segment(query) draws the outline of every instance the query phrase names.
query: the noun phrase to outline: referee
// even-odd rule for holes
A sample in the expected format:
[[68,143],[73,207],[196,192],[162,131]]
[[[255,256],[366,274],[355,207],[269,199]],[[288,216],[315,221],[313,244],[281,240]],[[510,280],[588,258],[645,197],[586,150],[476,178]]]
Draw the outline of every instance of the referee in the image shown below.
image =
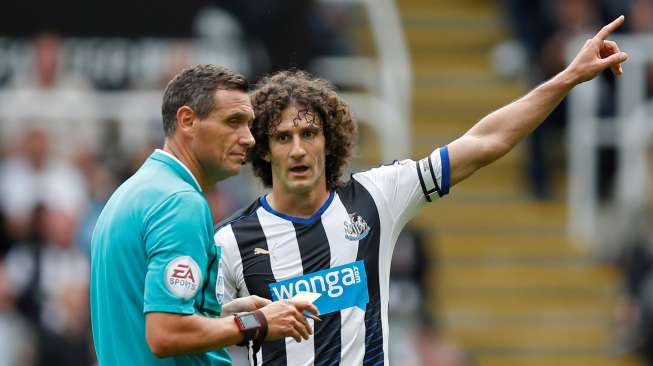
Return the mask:
[[265,338],[273,340],[289,336],[297,340],[306,339],[312,331],[301,312],[306,310],[315,312],[313,305],[296,302],[275,302],[255,296],[246,297],[223,305],[219,268],[221,249],[214,244],[212,218],[203,191],[220,180],[238,173],[245,158],[245,151],[255,143],[248,127],[254,116],[244,77],[225,68],[212,65],[200,65],[182,71],[167,86],[163,96],[162,115],[166,138],[163,148],[155,150],[135,174],[120,186],[109,199],[98,220],[92,237],[90,295],[92,326],[95,347],[100,365],[231,365],[231,359],[223,347],[249,341],[261,342]]

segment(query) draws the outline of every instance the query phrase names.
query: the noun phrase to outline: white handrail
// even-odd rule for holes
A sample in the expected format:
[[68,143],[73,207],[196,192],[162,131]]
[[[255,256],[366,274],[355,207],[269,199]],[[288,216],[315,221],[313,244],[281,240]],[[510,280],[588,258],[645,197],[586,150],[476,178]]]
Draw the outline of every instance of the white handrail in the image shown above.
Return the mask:
[[412,73],[409,54],[403,35],[403,30],[395,1],[391,0],[365,0],[370,21],[372,26],[373,34],[380,58],[381,86],[381,99],[386,103],[387,109],[383,115],[384,121],[381,136],[384,149],[391,149],[384,156],[384,160],[389,161],[409,156],[411,143],[410,135],[412,90]]
[[[382,150],[382,158],[386,162],[409,157],[411,152],[412,92],[412,71],[409,52],[406,43],[399,13],[394,0],[320,0],[326,2],[358,3],[364,6],[370,22],[371,30],[378,56],[376,62],[355,57],[329,57],[316,66],[328,78],[337,83],[344,81],[354,85],[367,87],[367,92],[343,94],[361,121],[369,123],[376,131],[381,141]],[[339,71],[331,72],[335,68],[345,70],[345,75],[336,75]],[[374,67],[373,72],[363,67]]]
[[[600,119],[597,115],[599,104],[599,93],[600,81],[596,79],[574,89],[569,96],[569,112],[567,148],[569,160],[568,173],[568,230],[571,236],[587,242],[596,242],[605,234],[599,224],[601,213],[597,192],[597,152],[599,146],[615,146],[619,159],[617,168],[615,201],[607,204],[613,214],[627,214],[645,199],[647,179],[646,149],[653,131],[650,125],[651,107],[645,96],[648,64],[653,60],[653,36],[649,35],[614,36],[621,48],[629,53],[629,60],[624,66],[624,74],[616,80],[616,115],[609,119]],[[569,61],[573,58],[586,38],[580,37],[569,43],[566,53]],[[606,124],[610,125],[609,133],[601,133],[602,127]]]
[[622,132],[618,147],[620,151],[616,186],[618,207],[623,213],[635,212],[640,209],[643,202],[645,202],[649,183],[648,174],[649,170],[647,162],[647,149],[650,144],[653,133],[653,124],[650,117],[653,113],[653,102],[648,102],[637,107],[629,117],[622,120]]

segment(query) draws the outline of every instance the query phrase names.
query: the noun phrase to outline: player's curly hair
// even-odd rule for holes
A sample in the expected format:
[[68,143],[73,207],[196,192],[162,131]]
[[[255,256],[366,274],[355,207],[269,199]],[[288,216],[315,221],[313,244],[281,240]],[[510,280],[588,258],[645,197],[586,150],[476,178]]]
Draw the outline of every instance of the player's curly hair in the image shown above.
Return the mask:
[[274,129],[281,121],[282,111],[289,106],[302,107],[317,115],[325,137],[325,170],[327,190],[332,191],[342,185],[340,178],[352,152],[357,134],[357,125],[348,106],[336,93],[334,86],[329,82],[323,79],[316,78],[304,71],[291,70],[279,72],[264,78],[260,81],[252,95],[252,100],[255,116],[251,130],[257,144],[248,151],[248,160],[252,162],[254,174],[260,178],[265,186],[270,187],[272,183],[271,163],[266,161],[262,158],[270,151],[269,138]]

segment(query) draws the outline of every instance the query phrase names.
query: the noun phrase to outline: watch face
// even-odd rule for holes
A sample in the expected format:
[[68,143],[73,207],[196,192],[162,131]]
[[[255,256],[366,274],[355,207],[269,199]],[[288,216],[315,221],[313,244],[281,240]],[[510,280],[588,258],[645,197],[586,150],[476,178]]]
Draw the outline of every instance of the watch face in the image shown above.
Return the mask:
[[259,327],[260,325],[254,314],[244,314],[239,317],[241,322],[241,323],[245,329],[249,329]]

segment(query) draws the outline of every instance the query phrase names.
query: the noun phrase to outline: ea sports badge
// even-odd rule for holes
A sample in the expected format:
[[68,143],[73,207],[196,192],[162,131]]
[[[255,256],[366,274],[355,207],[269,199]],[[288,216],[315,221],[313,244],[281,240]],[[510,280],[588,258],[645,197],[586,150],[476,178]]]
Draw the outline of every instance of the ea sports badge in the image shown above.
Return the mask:
[[175,296],[185,299],[190,299],[196,295],[202,283],[202,274],[197,263],[189,256],[180,256],[169,262],[165,270],[165,282],[168,289]]

